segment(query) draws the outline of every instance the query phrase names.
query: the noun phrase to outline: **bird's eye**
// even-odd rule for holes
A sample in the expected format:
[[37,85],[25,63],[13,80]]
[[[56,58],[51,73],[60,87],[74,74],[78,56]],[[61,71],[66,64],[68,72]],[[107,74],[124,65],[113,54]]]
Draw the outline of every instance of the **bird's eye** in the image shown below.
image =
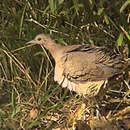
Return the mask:
[[42,39],[40,38],[36,39],[39,41]]

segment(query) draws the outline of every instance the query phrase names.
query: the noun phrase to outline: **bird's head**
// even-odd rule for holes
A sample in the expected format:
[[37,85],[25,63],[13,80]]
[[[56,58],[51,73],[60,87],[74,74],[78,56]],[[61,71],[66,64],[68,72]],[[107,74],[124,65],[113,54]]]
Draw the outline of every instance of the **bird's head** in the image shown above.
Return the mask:
[[51,41],[52,41],[50,37],[44,34],[40,34],[38,35],[32,40],[26,43],[29,44],[34,44],[32,43],[38,44],[42,44],[42,45],[46,46],[46,44],[50,42]]

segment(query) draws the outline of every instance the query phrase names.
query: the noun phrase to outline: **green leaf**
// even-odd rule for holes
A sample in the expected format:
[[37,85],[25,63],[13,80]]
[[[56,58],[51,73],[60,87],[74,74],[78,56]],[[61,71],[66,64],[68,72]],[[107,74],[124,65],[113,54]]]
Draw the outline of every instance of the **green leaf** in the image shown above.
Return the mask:
[[26,3],[23,9],[23,10],[20,23],[19,34],[19,38],[21,38],[22,30],[23,25],[24,21],[23,23],[24,19],[24,16],[26,12],[25,13],[26,9],[28,3]]
[[130,4],[130,0],[127,0],[122,6],[120,9],[120,13],[122,13],[126,7]]
[[89,0],[89,2],[91,5],[95,5],[94,4],[93,0]]
[[77,0],[73,0],[73,4],[74,4],[71,8],[71,9],[74,8],[77,15],[79,15],[79,11],[81,7],[82,9],[84,7],[83,4],[79,4]]
[[12,89],[11,98],[11,103],[13,110],[15,110],[16,104],[16,97],[14,89]]
[[28,127],[28,129],[38,125],[39,123],[40,125],[40,121],[36,120],[37,121],[33,121]]
[[67,44],[64,40],[60,38],[59,40],[58,38],[58,42],[64,45],[68,45]]
[[107,25],[108,23],[109,25],[109,19],[107,15],[104,15],[104,19]]
[[55,9],[55,1],[53,0],[49,0],[50,8],[52,13],[54,13]]
[[21,110],[22,106],[17,106],[13,112],[11,116],[12,118],[16,116]]
[[99,8],[98,11],[97,15],[99,15],[99,16],[103,13],[104,9],[105,8]]
[[123,37],[124,37],[123,33],[120,33],[120,34],[117,40],[117,44],[118,46],[122,46],[123,44]]
[[61,4],[65,1],[63,0],[58,0],[58,3]]
[[130,36],[126,30],[121,26],[120,27],[124,34],[127,38],[129,40],[130,40]]

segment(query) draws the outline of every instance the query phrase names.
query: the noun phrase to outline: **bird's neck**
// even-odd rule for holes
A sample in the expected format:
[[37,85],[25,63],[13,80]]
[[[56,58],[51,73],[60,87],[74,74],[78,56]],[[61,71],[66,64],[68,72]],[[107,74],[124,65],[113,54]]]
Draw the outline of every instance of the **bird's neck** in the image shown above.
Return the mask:
[[63,49],[63,46],[59,44],[56,44],[55,41],[54,41],[50,39],[50,41],[49,39],[46,45],[44,45],[47,50],[49,50],[49,51],[55,60],[57,60],[57,59],[60,54],[59,54],[61,50],[62,47]]

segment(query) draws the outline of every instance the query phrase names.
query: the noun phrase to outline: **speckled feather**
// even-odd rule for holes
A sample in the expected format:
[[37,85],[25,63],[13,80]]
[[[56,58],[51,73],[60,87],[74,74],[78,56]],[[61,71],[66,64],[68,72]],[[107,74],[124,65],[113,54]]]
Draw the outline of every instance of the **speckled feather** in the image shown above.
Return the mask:
[[88,97],[92,97],[97,95],[102,87],[106,80],[118,74],[122,73],[124,68],[127,66],[126,63],[121,54],[117,54],[104,47],[99,47],[88,45],[78,45],[64,46],[57,44],[49,37],[43,34],[40,34],[36,36],[34,40],[33,40],[28,43],[35,43],[43,45],[45,48],[49,50],[55,61],[55,69],[54,80],[60,84],[64,87],[66,87],[73,91],[74,91],[81,95],[87,95]]
[[61,59],[63,69],[64,67],[63,75],[71,81],[75,82],[79,82],[94,81],[105,80],[114,75],[122,72],[122,71],[125,66],[125,61],[123,61],[121,55],[110,52],[105,48],[101,47],[97,47],[88,45],[84,45],[72,51],[66,51],[64,56]]

